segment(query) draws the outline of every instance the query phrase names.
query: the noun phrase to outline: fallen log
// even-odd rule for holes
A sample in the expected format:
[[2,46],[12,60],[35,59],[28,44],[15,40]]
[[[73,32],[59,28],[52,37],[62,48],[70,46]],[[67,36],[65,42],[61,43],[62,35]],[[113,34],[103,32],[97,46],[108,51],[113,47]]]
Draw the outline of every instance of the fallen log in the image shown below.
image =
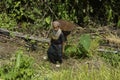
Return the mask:
[[44,42],[49,43],[50,41],[50,39],[49,38],[45,38],[43,37],[39,38],[36,36],[30,36],[27,34],[25,34],[17,32],[12,32],[8,30],[1,28],[0,29],[0,34],[3,34],[7,36],[10,36],[10,34],[14,35],[16,37],[26,40],[34,40],[40,42]]
[[6,30],[7,29],[0,28],[0,34],[3,34],[9,36],[10,35],[10,31]]

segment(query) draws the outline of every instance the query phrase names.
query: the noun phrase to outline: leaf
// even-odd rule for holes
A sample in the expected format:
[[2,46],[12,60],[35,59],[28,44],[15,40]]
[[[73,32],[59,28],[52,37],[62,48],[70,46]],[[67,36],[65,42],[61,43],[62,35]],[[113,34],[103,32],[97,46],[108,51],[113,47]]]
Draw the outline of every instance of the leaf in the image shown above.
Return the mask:
[[23,55],[23,51],[19,50],[18,49],[17,54],[16,63],[15,68],[19,68],[20,67],[21,55],[22,53]]
[[50,24],[51,18],[50,20],[50,16],[49,16],[45,18],[45,21],[48,23],[46,24]]
[[33,11],[38,14],[40,14],[41,11],[37,8],[36,9],[35,7]]
[[80,43],[85,49],[86,50],[88,51],[90,47],[91,43],[91,39],[89,34],[85,34],[81,36],[80,39]]
[[91,39],[89,34],[84,34],[82,35],[81,35],[79,43],[79,50],[81,51],[80,55],[81,53],[85,55],[90,56],[89,49],[90,51]]
[[86,22],[88,22],[90,20],[89,16],[85,16],[83,21]]
[[17,2],[16,3],[14,7],[15,8],[19,6],[20,6],[21,2],[19,1]]
[[12,0],[8,0],[7,2],[11,4],[12,4]]
[[112,18],[112,12],[113,12],[111,8],[108,12],[108,19],[106,20],[110,21]]
[[77,45],[66,45],[65,48],[65,52],[67,56],[74,55],[76,52],[77,54]]

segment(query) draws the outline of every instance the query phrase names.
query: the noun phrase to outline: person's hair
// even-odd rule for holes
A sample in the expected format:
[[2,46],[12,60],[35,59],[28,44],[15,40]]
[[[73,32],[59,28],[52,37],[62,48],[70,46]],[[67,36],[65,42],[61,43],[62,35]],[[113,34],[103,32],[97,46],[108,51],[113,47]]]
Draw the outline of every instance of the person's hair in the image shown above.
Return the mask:
[[55,28],[55,26],[60,27],[60,23],[58,21],[54,21],[53,23],[52,21],[52,24]]

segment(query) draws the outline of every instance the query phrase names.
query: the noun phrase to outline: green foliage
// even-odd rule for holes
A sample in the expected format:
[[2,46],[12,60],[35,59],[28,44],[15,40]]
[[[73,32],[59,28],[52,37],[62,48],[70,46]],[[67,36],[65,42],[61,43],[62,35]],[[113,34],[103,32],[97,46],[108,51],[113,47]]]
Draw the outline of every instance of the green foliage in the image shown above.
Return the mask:
[[[17,23],[21,22],[24,23],[22,24],[27,23],[23,29],[25,29],[24,33],[26,31],[32,33],[36,31],[38,33],[41,28],[44,29],[48,28],[47,29],[51,26],[50,23],[52,20],[61,19],[72,21],[79,24],[87,24],[92,21],[103,24],[107,23],[111,23],[115,22],[119,27],[119,17],[120,11],[119,13],[120,6],[120,2],[116,0],[101,0],[97,1],[81,0],[71,0],[73,1],[68,0],[62,1],[64,0],[59,1],[61,0],[56,1],[54,0],[41,0],[43,1],[37,0],[17,0],[1,0],[0,3],[0,12],[3,16],[4,14],[4,13],[10,16],[10,19],[4,20],[4,17],[1,18],[1,23],[5,23],[4,26],[3,24],[1,25],[0,26],[4,27],[5,26],[11,25],[11,26],[8,27],[11,28]],[[11,21],[7,23],[6,22],[5,24],[6,21]]]
[[83,21],[86,23],[88,23],[90,20],[89,16],[85,16]]
[[97,51],[97,49],[99,45],[100,38],[98,37],[96,37],[96,38],[92,40],[89,34],[85,34],[81,35],[78,43],[74,44],[72,44],[66,45],[65,52],[66,54],[70,56],[70,55],[73,56],[86,57],[91,57],[95,55],[96,55]]
[[[76,13],[76,11],[72,6],[71,8],[73,8],[73,10],[69,11],[67,10],[70,9],[70,5],[70,3],[65,3],[67,4],[63,3],[65,4],[59,4],[57,5],[58,9],[58,14],[57,12],[58,18],[61,18],[65,20],[70,20],[78,22],[77,21],[77,16],[75,15]],[[66,0],[66,2],[67,2],[67,1]],[[65,7],[66,7],[66,8],[65,9]]]
[[89,53],[91,56],[95,56],[97,54],[97,50],[99,46],[100,41],[101,41],[100,37],[96,36],[91,42],[90,48],[89,49]]
[[15,19],[14,19],[10,17],[5,13],[1,13],[3,14],[0,14],[0,28],[6,28],[11,30],[15,28],[16,24],[16,23]]
[[82,54],[84,56],[92,57],[93,56],[98,52],[96,51],[99,45],[99,40],[100,40],[97,36],[96,38],[92,40],[89,34],[84,34],[82,35],[81,36],[79,42],[79,46],[78,46],[80,54]]
[[16,53],[15,59],[10,62],[10,64],[5,65],[1,67],[0,72],[0,77],[6,80],[28,80],[29,79],[30,80],[32,78],[34,71],[32,67],[33,63],[33,59],[28,56],[24,55],[23,56],[23,51],[22,50],[18,50]]
[[52,70],[54,71],[49,70],[51,71],[47,70],[48,71],[44,70],[47,71],[45,72],[49,71],[49,73],[47,73],[41,77],[40,75],[37,79],[34,80],[59,80],[57,79],[62,80],[94,80],[92,79],[97,80],[119,80],[120,76],[119,73],[120,75],[120,70],[119,70],[120,68],[116,68],[115,70],[115,68],[111,68],[105,65],[100,64],[102,65],[99,66],[99,69],[95,69],[93,65],[91,69],[90,68],[88,64],[84,64],[80,65],[82,64],[76,64],[78,65],[71,68],[63,69],[62,69],[58,71]]
[[51,16],[49,16],[45,18],[46,23],[49,24],[50,24],[50,20],[51,22],[50,17]]
[[84,34],[82,35],[81,36],[79,42],[80,49],[81,47],[84,53],[85,50],[85,53],[88,53],[91,43],[91,39],[89,34]]
[[116,53],[101,53],[101,57],[102,57],[110,64],[114,67],[119,67],[120,65],[120,53],[114,54]]
[[110,22],[112,21],[113,17],[113,11],[110,6],[106,5],[106,11],[107,21]]
[[65,52],[66,56],[72,56],[70,57],[77,55],[77,48],[78,50],[77,45],[66,45],[65,48]]

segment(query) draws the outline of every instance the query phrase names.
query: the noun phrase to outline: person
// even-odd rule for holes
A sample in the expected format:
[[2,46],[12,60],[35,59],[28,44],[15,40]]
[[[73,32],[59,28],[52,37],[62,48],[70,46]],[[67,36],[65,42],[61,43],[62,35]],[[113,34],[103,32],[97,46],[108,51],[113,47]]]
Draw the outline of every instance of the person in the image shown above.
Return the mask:
[[55,21],[53,22],[52,23],[53,27],[51,35],[51,38],[50,45],[47,52],[48,60],[54,64],[56,64],[56,67],[58,67],[61,65],[57,64],[58,61],[60,64],[64,61],[62,61],[62,56],[64,49],[63,47],[64,45],[65,38],[63,34],[61,29],[60,28],[60,23],[56,21]]

